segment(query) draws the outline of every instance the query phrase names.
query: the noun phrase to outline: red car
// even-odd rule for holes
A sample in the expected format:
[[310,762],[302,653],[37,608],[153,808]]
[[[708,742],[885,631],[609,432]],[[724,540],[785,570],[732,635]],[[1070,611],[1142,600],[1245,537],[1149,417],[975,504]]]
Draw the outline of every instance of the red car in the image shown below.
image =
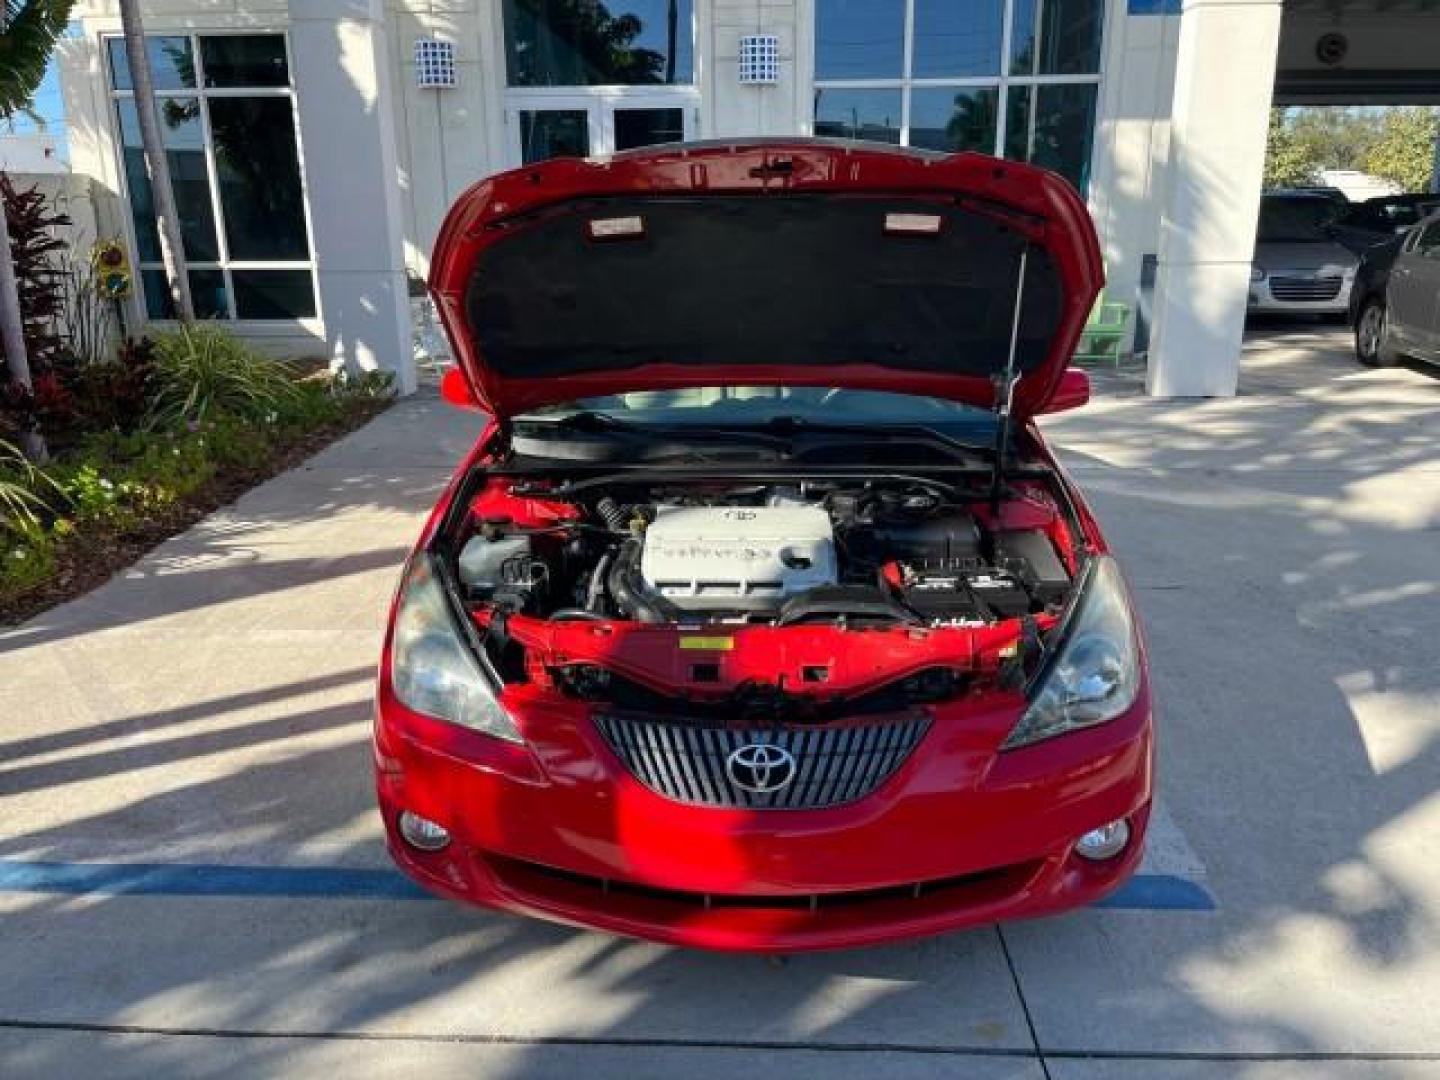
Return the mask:
[[1038,168],[971,154],[947,156],[803,140],[669,146],[594,161],[555,160],[484,180],[459,197],[440,233],[429,284],[458,359],[443,396],[492,417],[425,526],[396,597],[379,673],[375,757],[379,801],[393,859],[426,888],[461,901],[645,938],[706,948],[775,951],[855,946],[1075,908],[1110,894],[1138,867],[1152,798],[1152,718],[1144,649],[1128,590],[1093,517],[1048,450],[1033,417],[1084,404],[1089,382],[1065,366],[1103,280],[1097,241],[1085,207],[1067,182]]

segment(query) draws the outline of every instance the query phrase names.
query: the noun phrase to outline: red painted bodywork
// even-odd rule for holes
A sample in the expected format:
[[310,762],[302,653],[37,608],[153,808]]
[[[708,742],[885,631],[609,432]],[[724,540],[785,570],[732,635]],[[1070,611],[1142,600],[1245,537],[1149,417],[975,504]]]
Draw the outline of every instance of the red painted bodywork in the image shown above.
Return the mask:
[[[689,665],[703,659],[721,666],[721,688],[755,676],[799,685],[801,668],[823,665],[830,673],[816,694],[851,692],[936,663],[993,674],[1000,651],[1015,640],[1015,628],[847,631],[821,626],[725,630],[733,647],[712,653],[680,652],[676,628],[613,621],[556,623],[514,615],[507,628],[535,657],[528,683],[505,686],[501,699],[526,741],[518,746],[413,712],[395,699],[390,668],[393,614],[379,672],[374,747],[378,795],[392,857],[416,881],[455,900],[672,943],[718,949],[778,951],[850,947],[1064,910],[1098,900],[1120,886],[1139,865],[1151,803],[1153,756],[1149,676],[1131,710],[1106,724],[1019,749],[998,749],[1026,707],[1023,694],[984,680],[956,700],[928,707],[932,725],[909,759],[872,794],[850,804],[817,810],[720,809],[682,804],[650,791],[623,766],[600,735],[588,707],[551,686],[548,666],[595,661],[661,691],[704,696],[707,688],[692,683]],[[522,199],[558,198],[593,187],[600,164],[557,162],[479,184],[457,202],[443,233],[432,282],[450,321],[458,317],[458,285],[474,257],[469,241],[487,213],[507,213]],[[983,506],[973,508],[986,526],[1045,529],[1073,573],[1080,543],[1102,553],[1106,543],[1083,500],[1054,462],[1036,426],[1026,419],[1022,433],[1028,459],[1050,465],[1071,496],[1084,537],[1073,537],[1053,499],[1041,485],[1021,484],[996,516]],[[751,167],[780,155],[799,162],[798,179],[834,185],[855,174],[871,185],[892,154],[846,150],[843,161],[859,173],[836,172],[838,150],[804,145],[705,151],[706,176],[744,186]],[[962,155],[929,168],[1032,210],[1057,203],[1067,215],[1079,204],[1066,186],[1038,170]],[[542,525],[567,519],[569,507],[531,494],[519,499],[491,480],[468,510],[476,517]],[[605,166],[626,191],[692,184],[697,162],[681,154],[657,153]],[[416,547],[425,550],[467,474],[486,465],[505,431],[493,419],[442,496]],[[1125,816],[1133,837],[1121,856],[1096,865],[1072,853],[1081,834]],[[407,846],[395,828],[402,809],[441,823],[453,834],[450,846],[428,855]],[[489,380],[460,346],[472,386],[485,401],[513,410],[533,404],[538,388]],[[1026,391],[1029,411],[1082,396],[1075,379],[1065,385],[1063,360]],[[935,380],[873,373],[843,383],[933,395]],[[1094,233],[1086,220],[1068,249],[1088,266]],[[566,379],[569,397],[619,390],[613,383]],[[900,157],[886,176],[908,191],[919,165]],[[767,382],[803,382],[814,373],[773,370]],[[651,368],[645,386],[676,385]],[[546,183],[530,188],[529,172],[542,173]]]
[[[971,153],[946,156],[815,141],[757,141],[735,144],[661,146],[601,160],[556,159],[491,177],[472,186],[457,199],[442,225],[431,263],[429,288],[475,401],[495,416],[508,417],[550,403],[641,389],[670,389],[708,385],[841,386],[948,398],[989,407],[996,392],[989,378],[895,369],[879,364],[846,364],[829,367],[776,364],[712,367],[656,362],[622,370],[579,373],[563,378],[506,378],[487,365],[468,327],[464,307],[465,292],[488,247],[514,234],[516,219],[540,208],[587,198],[641,194],[661,196],[857,193],[968,201],[1049,252],[1063,286],[1063,310],[1044,364],[1020,380],[1013,401],[1017,417],[1042,413],[1064,379],[1068,362],[1104,279],[1098,242],[1086,207],[1070,184],[1045,169]],[[458,388],[449,386],[445,396],[453,401]],[[1005,357],[995,357],[997,371]]]

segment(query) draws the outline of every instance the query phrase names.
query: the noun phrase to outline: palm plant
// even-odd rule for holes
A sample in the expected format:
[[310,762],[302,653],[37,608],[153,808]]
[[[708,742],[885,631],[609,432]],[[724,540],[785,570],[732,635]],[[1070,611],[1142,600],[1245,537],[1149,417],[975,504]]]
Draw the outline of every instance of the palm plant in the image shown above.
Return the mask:
[[50,502],[39,493],[43,489],[57,496],[63,494],[51,478],[34,466],[18,447],[0,439],[0,530],[10,530],[21,533],[34,528],[39,522],[41,513],[52,509]]
[[[65,31],[73,0],[0,0],[3,13],[0,36],[0,118],[7,118],[27,108],[44,75],[54,45]],[[5,215],[0,212],[0,341],[11,377],[27,393],[32,385],[24,342],[19,300]],[[25,453],[33,460],[43,460],[47,453],[39,431],[26,431],[22,437]]]
[[236,416],[260,422],[295,400],[300,394],[293,369],[287,364],[264,355],[215,326],[196,323],[155,337],[156,389],[152,404],[152,418],[158,426],[193,424],[223,415]]
[[64,34],[74,0],[0,0],[4,10],[3,32],[0,36],[0,117],[26,110],[42,79],[55,43]]

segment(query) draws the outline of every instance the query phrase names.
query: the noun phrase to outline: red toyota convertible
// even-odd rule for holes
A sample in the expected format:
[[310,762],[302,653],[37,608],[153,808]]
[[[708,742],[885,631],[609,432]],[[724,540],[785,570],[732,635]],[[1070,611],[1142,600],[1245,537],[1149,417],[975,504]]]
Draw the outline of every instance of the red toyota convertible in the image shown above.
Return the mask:
[[462,194],[442,226],[429,283],[459,364],[444,380],[443,396],[491,417],[425,525],[396,596],[379,672],[374,768],[390,851],[402,870],[436,893],[488,907],[694,947],[773,951],[847,947],[1068,910],[1112,893],[1139,865],[1152,797],[1152,717],[1144,648],[1128,588],[1085,501],[1057,465],[1033,418],[1085,404],[1089,381],[1066,366],[1103,279],[1097,240],[1085,207],[1067,182],[1038,168],[967,153],[948,157],[850,144],[764,141],[669,146],[593,161],[557,160],[489,178]]

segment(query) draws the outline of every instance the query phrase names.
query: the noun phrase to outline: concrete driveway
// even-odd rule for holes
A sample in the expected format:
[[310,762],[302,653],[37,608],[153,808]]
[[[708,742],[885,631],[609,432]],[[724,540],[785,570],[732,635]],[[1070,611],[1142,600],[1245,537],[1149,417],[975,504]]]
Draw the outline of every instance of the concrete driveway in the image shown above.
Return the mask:
[[415,895],[388,871],[369,789],[367,706],[380,625],[400,560],[475,424],[426,397],[408,401],[298,470],[262,486],[93,593],[0,638],[0,1073],[4,1076],[576,1076],[1061,1077],[1440,1077],[1440,383],[1421,371],[1365,372],[1352,364],[1343,332],[1310,329],[1254,334],[1239,399],[1161,404],[1139,397],[1129,374],[1102,375],[1095,405],[1049,425],[1125,560],[1148,622],[1161,711],[1164,826],[1147,877],[1169,886],[1129,894],[1122,906],[896,947],[780,960],[691,953],[460,909]]

